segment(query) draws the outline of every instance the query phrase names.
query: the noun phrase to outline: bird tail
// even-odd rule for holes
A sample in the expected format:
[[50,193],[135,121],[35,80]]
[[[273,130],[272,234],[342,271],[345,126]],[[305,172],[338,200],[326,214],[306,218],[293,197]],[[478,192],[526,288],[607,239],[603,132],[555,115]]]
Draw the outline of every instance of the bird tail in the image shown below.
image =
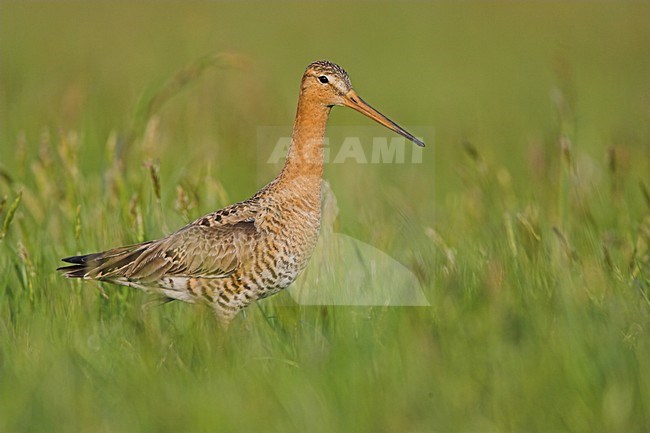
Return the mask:
[[87,279],[110,280],[115,278],[124,276],[125,272],[132,263],[138,259],[151,243],[151,242],[121,247],[97,253],[64,258],[61,260],[72,265],[57,268],[66,278],[82,278]]

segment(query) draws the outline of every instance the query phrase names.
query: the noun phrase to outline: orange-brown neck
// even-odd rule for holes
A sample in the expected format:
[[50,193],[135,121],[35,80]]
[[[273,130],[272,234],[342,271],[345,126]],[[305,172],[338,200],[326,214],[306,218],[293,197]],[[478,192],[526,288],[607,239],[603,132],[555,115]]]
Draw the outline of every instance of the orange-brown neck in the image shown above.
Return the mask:
[[284,181],[293,182],[303,177],[314,180],[319,178],[319,189],[323,171],[323,147],[327,121],[331,108],[311,100],[309,96],[301,93],[298,103],[291,144],[280,177]]

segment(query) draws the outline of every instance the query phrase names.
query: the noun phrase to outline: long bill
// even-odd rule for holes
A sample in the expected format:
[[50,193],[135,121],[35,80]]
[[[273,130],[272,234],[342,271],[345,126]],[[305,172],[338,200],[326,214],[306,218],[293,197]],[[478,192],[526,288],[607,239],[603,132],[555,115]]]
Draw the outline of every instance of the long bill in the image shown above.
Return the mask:
[[360,97],[356,93],[354,90],[350,90],[344,97],[343,105],[356,110],[398,134],[408,139],[419,146],[424,147],[425,145],[422,141],[417,138],[392,121],[368,104]]

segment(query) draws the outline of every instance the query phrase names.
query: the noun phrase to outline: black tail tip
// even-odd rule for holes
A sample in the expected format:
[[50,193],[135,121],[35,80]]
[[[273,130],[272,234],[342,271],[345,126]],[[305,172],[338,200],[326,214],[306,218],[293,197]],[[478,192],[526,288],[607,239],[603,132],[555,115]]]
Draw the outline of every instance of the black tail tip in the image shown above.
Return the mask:
[[67,278],[84,278],[86,274],[86,268],[82,265],[75,264],[71,266],[61,266],[56,269],[57,271],[62,273]]
[[86,276],[87,270],[87,266],[88,262],[94,258],[99,254],[88,254],[86,255],[72,256],[60,259],[64,262],[72,264],[71,266],[62,266],[57,268],[57,271],[62,272],[66,278],[82,278]]
[[[86,262],[86,257],[88,256],[72,256],[60,259],[63,261],[67,263],[78,264],[82,264]],[[57,269],[61,269],[63,268],[59,268]]]
[[94,259],[102,255],[101,253],[92,253],[94,254],[89,254],[76,256],[72,256],[60,259],[63,261],[68,263],[77,264],[85,264]]

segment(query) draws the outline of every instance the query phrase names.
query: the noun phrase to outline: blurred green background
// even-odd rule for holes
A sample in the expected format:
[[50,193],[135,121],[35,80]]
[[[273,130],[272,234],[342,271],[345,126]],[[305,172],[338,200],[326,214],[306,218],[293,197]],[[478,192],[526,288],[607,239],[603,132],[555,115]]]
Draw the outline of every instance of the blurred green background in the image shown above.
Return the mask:
[[[197,2],[3,2],[0,8],[0,431],[650,431],[650,180],[650,24],[649,2]],[[309,307],[293,305],[286,292],[250,307],[226,335],[219,330],[208,308],[177,303],[151,307],[148,296],[125,288],[64,280],[54,272],[61,257],[162,236],[205,213],[251,195],[275,174],[259,164],[259,153],[270,150],[257,140],[259,126],[292,125],[300,77],[306,64],[323,57],[345,66],[359,95],[415,134],[426,131],[422,164],[331,164],[325,170],[340,207],[336,230],[381,249],[409,268],[418,278],[432,307]],[[367,127],[371,122],[350,110],[333,109],[330,125]]]

